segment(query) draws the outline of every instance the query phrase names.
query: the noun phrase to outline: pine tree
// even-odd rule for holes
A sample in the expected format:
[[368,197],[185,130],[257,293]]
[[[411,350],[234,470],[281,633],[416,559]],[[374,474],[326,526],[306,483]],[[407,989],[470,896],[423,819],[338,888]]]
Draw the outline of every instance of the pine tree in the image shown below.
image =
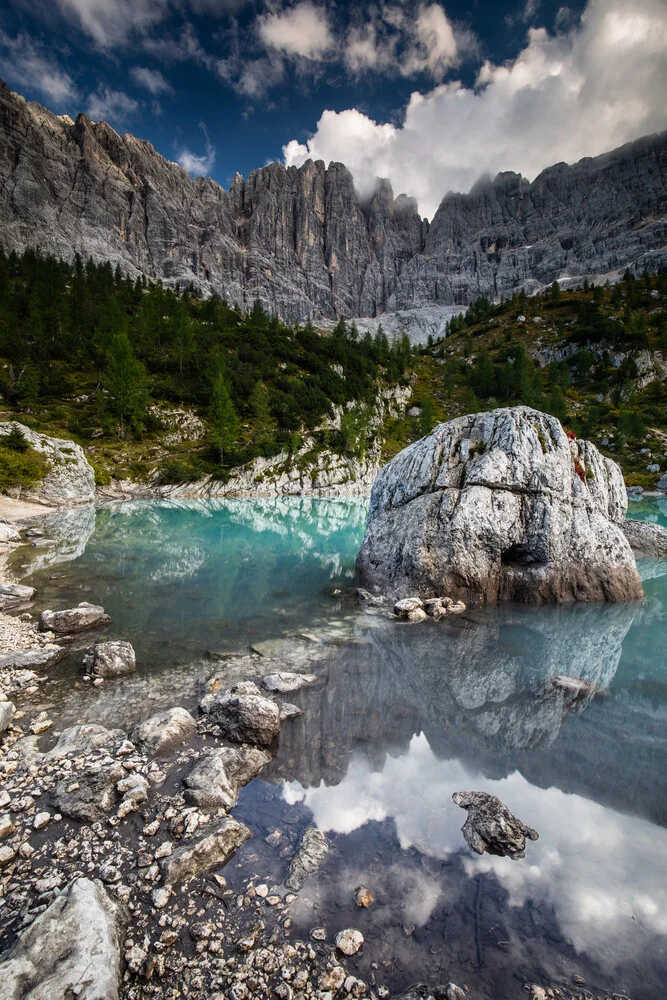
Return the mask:
[[275,428],[275,422],[270,411],[268,391],[262,381],[257,381],[249,397],[249,404],[253,419],[253,441],[260,445],[266,443],[272,439]]
[[32,360],[28,359],[19,374],[16,384],[16,390],[18,402],[22,409],[29,409],[35,406],[39,402],[40,388],[40,375],[38,370]]
[[120,437],[124,438],[127,426],[137,429],[141,427],[148,403],[149,397],[145,368],[141,362],[134,357],[132,347],[126,332],[120,332],[113,337],[107,357],[106,369],[103,378],[103,384],[108,394],[108,404],[111,411],[120,420]]
[[237,438],[239,427],[239,421],[223,375],[219,373],[213,384],[208,417],[211,428],[211,443],[219,450],[220,464],[223,465],[224,452],[233,446]]
[[435,416],[435,404],[433,398],[429,396],[424,399],[421,406],[420,423],[420,432],[422,437],[428,435],[431,431],[433,427]]

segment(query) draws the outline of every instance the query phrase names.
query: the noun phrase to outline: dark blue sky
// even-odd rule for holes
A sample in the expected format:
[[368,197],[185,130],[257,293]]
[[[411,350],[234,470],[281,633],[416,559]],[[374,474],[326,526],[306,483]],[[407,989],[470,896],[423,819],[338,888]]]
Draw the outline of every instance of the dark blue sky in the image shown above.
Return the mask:
[[[276,0],[270,3],[253,0],[4,0],[0,21],[0,74],[13,88],[61,113],[84,112],[151,141],[158,151],[194,172],[209,173],[226,187],[237,170],[243,173],[283,156],[283,145],[294,143],[287,161],[298,162],[305,154],[298,146],[316,134],[310,152],[348,162],[361,179],[364,170],[390,173],[398,188],[410,187],[426,203],[442,178],[442,186],[469,187],[479,159],[479,171],[505,167],[510,153],[463,151],[461,176],[447,167],[452,151],[439,153],[429,181],[420,182],[420,154],[411,165],[409,152],[388,160],[386,145],[400,146],[398,134],[368,128],[388,124],[405,133],[407,108],[414,91],[424,96],[429,108],[440,116],[422,124],[441,143],[450,126],[454,145],[461,130],[491,128],[494,116],[506,115],[519,138],[524,115],[528,142],[543,113],[553,115],[555,78],[560,88],[558,114],[564,102],[581,103],[587,82],[573,98],[572,83],[591,70],[607,32],[608,12],[645,8],[644,36],[663,26],[664,0],[551,0],[446,0],[385,0],[375,3],[350,3],[343,0]],[[517,149],[517,168],[535,172],[553,149],[552,160],[560,159],[551,136],[541,137],[544,152],[534,162]],[[317,131],[322,114],[326,111],[356,113]],[[582,123],[582,141],[562,158],[590,151],[589,125]],[[596,143],[609,146],[618,131],[613,121]],[[640,98],[645,98],[661,81],[646,81]],[[454,82],[459,81],[465,98],[453,100]],[[652,125],[659,110],[647,108],[647,122]],[[413,101],[414,121],[425,114]],[[489,90],[481,119],[483,101],[473,100]],[[511,80],[500,69],[506,63],[512,72]]]

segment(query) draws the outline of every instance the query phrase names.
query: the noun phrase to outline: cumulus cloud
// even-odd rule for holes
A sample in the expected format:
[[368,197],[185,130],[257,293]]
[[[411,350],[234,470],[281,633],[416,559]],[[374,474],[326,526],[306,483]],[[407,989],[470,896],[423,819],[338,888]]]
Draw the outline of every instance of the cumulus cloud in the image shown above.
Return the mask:
[[13,37],[0,30],[0,74],[16,86],[30,89],[35,88],[48,99],[59,105],[77,98],[77,91],[71,76],[43,51],[40,45],[23,33]]
[[308,0],[282,11],[261,15],[257,20],[257,29],[261,42],[267,47],[289,56],[315,60],[319,60],[332,47],[333,40],[326,11],[323,7],[317,6]]
[[206,154],[196,154],[192,152],[187,148],[183,148],[177,156],[177,162],[192,176],[205,176],[209,175],[215,162],[215,158],[216,154],[215,149],[212,145],[206,128],[203,122],[200,122],[200,127],[204,133]]
[[135,66],[130,69],[130,76],[137,85],[147,90],[154,96],[162,94],[173,94],[173,88],[169,82],[160,71],[140,66]]
[[121,91],[114,90],[106,85],[100,88],[94,93],[89,96],[87,107],[87,113],[92,120],[97,121],[101,120],[123,124],[127,118],[136,112],[139,106],[135,99]]
[[[472,89],[457,80],[441,84],[426,93],[413,92],[400,126],[376,122],[355,108],[340,112],[324,111],[313,136],[304,144],[293,139],[283,150],[286,163],[299,165],[309,157],[346,162],[362,195],[371,191],[378,176],[390,178],[396,190],[417,196],[422,212],[431,217],[447,190],[467,191],[482,174],[513,169],[532,179],[555,159],[573,161],[587,155],[595,155],[631,139],[667,127],[667,108],[663,97],[667,90],[667,9],[663,0],[590,0],[578,25],[551,34],[544,28],[530,28],[525,47],[513,61],[501,65],[485,62]],[[440,36],[440,59],[447,50],[444,35]]]

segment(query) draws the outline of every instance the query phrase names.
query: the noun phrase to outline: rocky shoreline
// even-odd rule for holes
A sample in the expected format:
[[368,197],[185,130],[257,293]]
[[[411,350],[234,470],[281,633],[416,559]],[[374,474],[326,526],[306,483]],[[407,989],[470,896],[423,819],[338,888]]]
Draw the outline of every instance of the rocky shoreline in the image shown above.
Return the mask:
[[[328,838],[310,826],[301,833],[270,828],[263,838],[262,853],[275,855],[275,865],[282,869],[282,881],[263,872],[256,852],[243,852],[241,861],[231,861],[252,832],[231,815],[241,790],[272,760],[281,731],[300,715],[300,691],[326,683],[327,637],[304,636],[290,644],[257,643],[257,647],[231,654],[215,654],[217,670],[200,691],[198,716],[178,705],[149,717],[127,731],[89,724],[60,729],[47,701],[39,712],[32,707],[40,683],[48,681],[48,668],[61,658],[74,634],[89,650],[80,667],[83,683],[124,684],[123,676],[135,668],[120,638],[108,642],[101,630],[109,623],[101,607],[85,603],[67,611],[43,612],[38,623],[29,611],[35,592],[8,584],[4,598],[16,603],[0,616],[0,709],[11,704],[3,737],[0,737],[0,998],[18,1000],[27,990],[47,989],[54,1000],[76,987],[76,996],[117,1000],[190,996],[209,1000],[279,997],[279,1000],[332,1000],[346,996],[385,1000],[384,963],[373,961],[362,979],[357,961],[363,955],[363,935],[354,927],[354,910],[374,905],[372,887],[360,886],[350,899],[350,927],[328,927],[314,921],[309,933],[295,936],[293,910],[300,902],[299,893],[331,855]],[[414,986],[404,1000],[433,995],[437,1000],[475,998],[466,985]],[[586,997],[577,981],[550,986],[526,983],[526,990],[534,999]],[[41,537],[33,513],[16,527],[23,528],[24,541],[39,542]],[[363,614],[387,615],[383,606],[362,600]],[[26,526],[37,528],[32,539],[25,539]]]

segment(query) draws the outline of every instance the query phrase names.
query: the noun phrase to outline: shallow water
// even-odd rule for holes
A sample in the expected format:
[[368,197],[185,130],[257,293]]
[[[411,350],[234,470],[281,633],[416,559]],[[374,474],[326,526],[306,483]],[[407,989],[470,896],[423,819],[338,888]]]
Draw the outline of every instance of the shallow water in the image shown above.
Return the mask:
[[[356,500],[296,500],[124,504],[70,512],[49,524],[57,547],[31,550],[32,565],[23,568],[39,591],[38,609],[72,603],[72,587],[85,599],[102,603],[114,619],[107,635],[130,639],[138,650],[138,677],[92,690],[74,677],[82,653],[76,649],[40,695],[60,704],[65,722],[96,719],[125,725],[163,705],[195,705],[201,679],[213,670],[205,651],[234,650],[268,638],[324,628],[341,638],[324,663],[325,684],[293,696],[305,713],[283,727],[278,754],[264,774],[244,790],[235,813],[256,833],[225,872],[232,885],[252,871],[280,885],[292,847],[311,822],[329,834],[334,848],[320,874],[309,881],[294,908],[295,932],[356,926],[367,937],[364,952],[350,967],[396,990],[415,981],[468,983],[473,998],[498,1000],[522,996],[525,982],[556,986],[582,975],[594,997],[616,992],[640,1000],[657,1000],[667,993],[667,561],[647,560],[641,564],[647,601],[637,606],[505,607],[438,624],[402,625],[362,613],[351,595],[354,559],[363,531],[365,504]],[[476,856],[459,833],[466,814],[451,803],[451,792],[466,789],[492,791],[541,835],[522,861]],[[544,684],[558,673],[587,679],[598,693],[574,705]],[[630,515],[667,522],[667,503],[631,504]],[[370,887],[378,901],[370,910],[356,910],[352,892],[360,882]],[[281,848],[270,847],[263,838],[280,829]]]

